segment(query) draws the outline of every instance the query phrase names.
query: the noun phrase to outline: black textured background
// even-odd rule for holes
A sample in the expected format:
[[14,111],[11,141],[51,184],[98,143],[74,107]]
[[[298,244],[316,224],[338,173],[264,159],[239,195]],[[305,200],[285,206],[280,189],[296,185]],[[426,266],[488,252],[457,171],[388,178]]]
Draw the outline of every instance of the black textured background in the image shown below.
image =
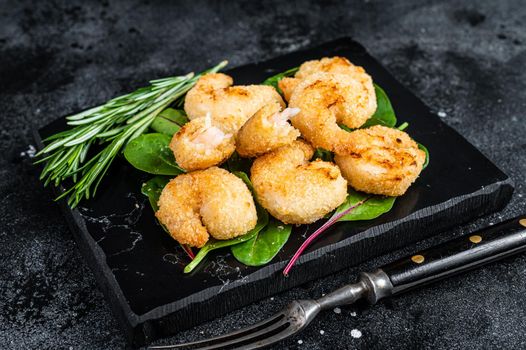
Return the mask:
[[[434,1],[381,2],[377,1],[312,3],[302,2],[154,2],[79,2],[76,6],[73,1],[25,2],[1,0],[0,5],[0,255],[0,348],[77,349],[119,349],[126,346],[92,275],[79,254],[57,206],[39,182],[37,170],[31,165],[31,130],[65,114],[95,104],[139,86],[148,79],[204,68],[226,57],[233,66],[264,59],[343,36],[353,36],[407,86],[516,181],[516,192],[506,210],[438,237],[252,305],[161,342],[179,342],[222,333],[237,326],[246,325],[275,312],[293,299],[317,297],[353,279],[359,270],[369,269],[409,252],[526,211],[526,150],[524,114],[526,107],[526,8],[521,1],[438,2]],[[323,314],[306,331],[275,348],[308,349],[329,348],[442,348],[526,348],[526,256],[520,256],[370,307],[362,304]],[[363,333],[359,339],[350,334],[355,328]]]

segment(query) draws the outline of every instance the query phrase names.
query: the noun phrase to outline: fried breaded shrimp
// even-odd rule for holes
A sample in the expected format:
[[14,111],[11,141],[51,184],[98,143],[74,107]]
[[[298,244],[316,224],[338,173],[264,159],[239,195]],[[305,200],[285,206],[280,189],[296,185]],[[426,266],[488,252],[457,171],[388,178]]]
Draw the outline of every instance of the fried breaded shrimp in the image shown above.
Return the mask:
[[282,111],[280,103],[274,102],[263,107],[246,122],[237,135],[236,144],[236,149],[239,155],[243,157],[256,157],[272,150],[291,143],[300,136],[300,132],[288,123],[288,119],[295,115],[300,111],[296,108],[287,108]]
[[206,170],[193,172],[180,175],[170,181],[163,190],[158,202],[159,208],[155,215],[167,229],[172,237],[182,244],[198,247],[202,247],[208,240],[210,236],[220,240],[230,239],[244,234],[256,226],[257,216],[254,200],[248,188],[241,179],[225,170],[217,167],[213,167]]
[[285,223],[296,224],[311,223],[321,218],[339,206],[345,199],[347,195],[347,183],[342,176],[337,166],[332,163],[319,160],[308,162],[314,152],[313,148],[304,141],[297,140],[290,144],[257,158],[254,162],[251,169],[251,179],[259,203],[275,217]]
[[368,85],[372,82],[371,78],[362,67],[353,65],[347,58],[336,56],[330,58],[326,57],[319,60],[306,61],[301,65],[293,78],[287,77],[281,80],[278,84],[279,88],[283,91],[286,100],[289,101],[293,91],[300,81],[313,74],[322,72],[325,73],[342,74],[347,75]]
[[335,155],[335,161],[340,168],[343,175],[348,181],[350,186],[357,190],[369,193],[391,196],[399,196],[405,193],[408,188],[416,179],[422,170],[425,159],[425,152],[419,149],[417,143],[410,138],[408,134],[402,131],[382,126],[374,126],[369,128],[357,130],[350,133],[354,150],[347,156]]
[[364,124],[366,120],[372,116],[376,109],[376,99],[373,85],[370,79],[367,84],[343,74],[323,73],[316,73],[308,76],[299,83],[290,98],[289,107],[299,108],[300,112],[291,119],[292,125],[298,129],[306,140],[310,142],[314,147],[321,147],[339,154],[348,154],[350,143],[349,133],[339,127],[338,122],[352,128],[357,128]]
[[259,110],[263,106],[271,102],[276,102],[284,107],[284,103],[278,92],[271,86],[258,85],[238,86],[232,86],[233,80],[230,76],[219,73],[207,74],[199,79],[196,84],[186,95],[184,108],[190,120],[205,116],[207,113],[211,113],[212,120],[216,121],[223,132],[235,134],[247,120]]
[[220,129],[213,124],[209,113],[203,118],[194,119],[184,125],[173,137],[170,143],[170,149],[173,151],[177,164],[185,170],[190,171],[209,168],[209,167],[220,164],[231,156],[235,149],[235,142],[232,134],[226,134]]

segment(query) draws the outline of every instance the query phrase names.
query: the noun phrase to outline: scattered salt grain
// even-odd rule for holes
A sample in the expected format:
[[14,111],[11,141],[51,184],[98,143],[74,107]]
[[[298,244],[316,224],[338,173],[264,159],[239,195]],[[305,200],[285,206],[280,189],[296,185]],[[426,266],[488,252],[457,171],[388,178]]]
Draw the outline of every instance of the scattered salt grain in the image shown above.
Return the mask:
[[320,330],[320,334],[323,335],[325,334],[325,331],[324,330]]
[[443,111],[439,111],[438,114],[439,117],[444,118],[448,115]]
[[280,225],[276,227],[280,230],[283,230],[284,228],[285,227]]
[[341,309],[337,307],[333,309],[334,313],[339,314],[341,314]]
[[140,208],[139,204],[136,203],[135,206],[136,208]]
[[273,301],[274,299],[274,297],[271,297],[270,300]]
[[27,155],[29,158],[33,158],[35,156],[36,152],[36,150],[34,146],[33,145],[29,145],[27,150],[23,152],[20,153],[21,158],[22,157]]
[[357,313],[353,311],[353,312],[350,313],[350,315],[354,317],[355,315],[356,317]]
[[360,338],[362,336],[362,332],[361,331],[357,329],[353,329],[352,331],[351,329],[351,336],[354,338]]
[[301,345],[302,343],[303,345],[303,341],[301,339],[296,342]]

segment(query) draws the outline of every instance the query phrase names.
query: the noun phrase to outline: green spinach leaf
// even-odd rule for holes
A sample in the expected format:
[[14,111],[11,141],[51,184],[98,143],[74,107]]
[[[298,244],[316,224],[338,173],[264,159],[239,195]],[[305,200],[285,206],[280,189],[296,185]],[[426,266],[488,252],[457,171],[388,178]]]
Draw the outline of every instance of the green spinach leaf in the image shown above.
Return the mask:
[[[253,162],[251,159],[242,157],[236,152],[234,152],[230,158],[225,162],[224,167],[231,172],[234,173],[242,172],[246,177],[246,173],[250,172],[250,168],[251,168]],[[251,186],[251,184],[249,184],[242,178],[247,184],[247,185]],[[242,176],[237,175],[240,177]]]
[[419,149],[423,150],[425,153],[426,157],[425,161],[423,165],[423,169],[424,169],[428,166],[430,159],[430,157],[428,149],[423,145],[417,142]]
[[294,67],[284,72],[277,74],[266,79],[262,84],[264,85],[268,85],[273,86],[280,94],[284,94],[281,90],[278,85],[279,81],[285,77],[289,77],[294,75],[299,69],[299,67]]
[[332,152],[322,148],[317,148],[314,153],[313,159],[321,159],[321,160],[329,162],[333,162],[333,156]]
[[389,127],[394,127],[397,121],[396,116],[390,101],[386,93],[381,87],[374,83],[375,92],[377,101],[377,108],[375,112],[372,117],[368,119],[364,125],[360,128],[366,128],[375,125],[383,125]]
[[151,207],[155,213],[158,209],[158,201],[161,193],[163,189],[170,180],[170,177],[166,176],[156,176],[151,179],[142,185],[141,190],[142,194],[148,197]]
[[136,168],[154,175],[177,175],[185,172],[176,163],[172,152],[169,147],[171,137],[167,135],[159,133],[142,134],[128,143],[124,151],[124,155],[128,162]]
[[168,135],[172,136],[180,130],[180,127],[189,121],[184,111],[172,108],[168,108],[164,110],[155,118],[150,126],[154,131]]
[[248,266],[260,266],[269,263],[277,254],[285,244],[289,238],[292,229],[292,225],[286,225],[279,221],[273,218],[271,218],[268,225],[253,238],[243,243],[232,246],[231,250],[235,258],[242,263]]
[[394,204],[396,197],[389,197],[376,195],[372,195],[355,191],[349,188],[349,193],[346,200],[338,207],[333,215],[333,217],[356,205],[356,207],[348,213],[340,218],[338,221],[348,221],[371,220],[391,210]]

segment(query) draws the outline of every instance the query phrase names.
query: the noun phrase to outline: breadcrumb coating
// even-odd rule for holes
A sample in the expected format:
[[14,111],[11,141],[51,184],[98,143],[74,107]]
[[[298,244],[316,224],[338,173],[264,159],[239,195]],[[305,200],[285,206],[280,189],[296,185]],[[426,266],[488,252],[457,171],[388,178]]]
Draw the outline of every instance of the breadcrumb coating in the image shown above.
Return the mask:
[[282,111],[280,103],[274,102],[263,107],[246,122],[237,135],[236,145],[236,149],[239,155],[243,157],[256,157],[283,146],[291,143],[301,135],[298,130],[288,123],[289,118],[299,113],[299,109],[287,108]]
[[364,124],[374,113],[376,109],[376,98],[372,82],[365,84],[355,79],[350,79],[348,75],[328,73],[316,73],[310,75],[301,81],[295,89],[289,103],[289,107],[299,108],[300,112],[291,119],[292,125],[298,129],[306,140],[310,142],[314,147],[321,147],[339,154],[346,154],[349,149],[350,138],[348,132],[340,128],[338,124],[343,124],[351,128],[357,128]]
[[258,201],[271,215],[287,224],[302,224],[311,223],[321,218],[339,206],[345,199],[347,195],[347,182],[341,175],[339,168],[332,163],[319,160],[310,162],[314,152],[313,148],[307,143],[298,139],[291,144],[280,148],[255,159],[251,169],[251,178]]
[[278,84],[284,95],[286,101],[289,101],[293,91],[300,81],[313,74],[320,73],[325,73],[342,74],[347,75],[354,79],[361,81],[366,85],[370,79],[372,81],[369,75],[367,75],[363,67],[352,64],[347,58],[336,56],[334,57],[325,57],[319,60],[312,60],[304,62],[300,67],[293,78],[287,77],[281,80]]
[[233,79],[229,76],[221,73],[205,74],[198,80],[196,84],[186,95],[184,108],[190,120],[202,117],[209,113],[211,114],[211,118],[217,123],[223,132],[228,133],[236,134],[243,124],[262,107],[267,104],[272,102],[276,102],[285,107],[284,103],[280,95],[273,87],[261,85],[233,86]]
[[212,166],[220,164],[229,158],[235,150],[235,142],[232,134],[225,134],[221,129],[214,125],[209,115],[203,118],[194,119],[184,125],[173,137],[169,145],[174,154],[175,159],[178,165],[187,171],[199,170],[208,168]]
[[404,194],[409,187],[416,179],[422,170],[425,159],[425,152],[418,148],[418,144],[405,132],[383,126],[374,126],[369,128],[357,130],[350,133],[352,139],[353,151],[348,155],[335,155],[335,161],[343,175],[354,189],[368,193],[392,196],[399,196]]
[[221,168],[213,167],[207,169],[180,175],[170,181],[163,190],[158,202],[159,208],[155,215],[167,229],[172,237],[180,243],[196,247],[201,247],[208,241],[210,236],[220,240],[230,239],[244,234],[255,227],[257,220],[256,207],[251,193],[244,182],[236,176]]

